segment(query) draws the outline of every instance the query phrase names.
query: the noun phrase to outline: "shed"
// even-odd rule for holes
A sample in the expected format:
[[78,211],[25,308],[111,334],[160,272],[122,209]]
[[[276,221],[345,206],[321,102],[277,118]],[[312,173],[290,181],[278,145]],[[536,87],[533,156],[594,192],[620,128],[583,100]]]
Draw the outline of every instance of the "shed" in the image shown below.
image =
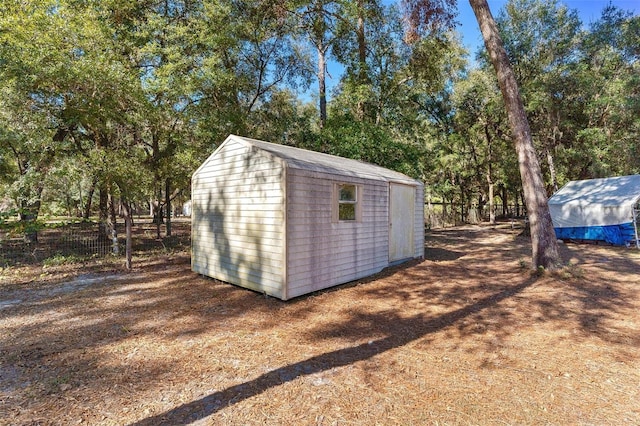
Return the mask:
[[562,239],[567,239],[601,241],[616,245],[628,245],[633,243],[640,248],[640,242],[638,238],[638,229],[640,217],[640,175],[632,175],[588,180],[570,181],[549,199],[549,207],[557,238]]
[[192,271],[285,300],[375,274],[387,266],[424,256],[423,184],[403,174],[363,162],[237,136],[231,134],[194,173],[192,179]]

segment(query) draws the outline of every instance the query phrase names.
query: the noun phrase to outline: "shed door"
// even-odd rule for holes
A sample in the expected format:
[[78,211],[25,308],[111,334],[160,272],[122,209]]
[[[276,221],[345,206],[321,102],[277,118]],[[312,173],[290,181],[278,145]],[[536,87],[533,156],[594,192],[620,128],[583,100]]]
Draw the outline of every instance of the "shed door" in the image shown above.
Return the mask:
[[414,251],[414,221],[415,199],[415,188],[412,186],[390,183],[389,234],[389,262],[413,257]]

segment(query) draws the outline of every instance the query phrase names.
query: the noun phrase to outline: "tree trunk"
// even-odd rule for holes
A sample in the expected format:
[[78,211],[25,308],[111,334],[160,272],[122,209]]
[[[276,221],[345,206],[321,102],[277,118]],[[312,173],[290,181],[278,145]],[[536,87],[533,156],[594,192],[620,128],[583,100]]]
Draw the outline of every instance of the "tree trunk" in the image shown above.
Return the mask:
[[23,239],[26,244],[38,243],[38,229],[37,220],[41,204],[40,197],[38,194],[37,200],[33,202],[23,200],[20,205],[20,210],[18,215],[18,219],[24,226],[24,230]]
[[115,204],[115,200],[112,194],[110,192],[109,197],[109,211],[110,215],[109,226],[110,236],[112,243],[112,253],[117,256],[119,252],[118,242],[117,231],[117,218]]
[[88,220],[90,216],[93,196],[96,188],[97,183],[97,179],[95,177],[93,180],[87,196],[87,200],[85,206],[84,205],[83,219]]
[[[160,185],[158,188],[157,196],[156,200],[153,201],[154,205],[154,214],[153,219],[156,226],[156,239],[159,240],[161,239],[161,225],[163,222],[163,210],[161,204],[162,194],[162,190]],[[159,179],[155,180],[159,185],[160,183]]]
[[489,223],[493,225],[496,223],[495,209],[494,200],[494,184],[491,178],[491,173],[489,169],[487,176],[488,186],[488,195],[489,201],[488,199],[489,209]]
[[466,222],[465,217],[465,202],[466,202],[464,190],[461,184],[460,191],[460,223],[463,224]]
[[430,192],[427,196],[427,209],[428,225],[429,229],[433,228],[435,224],[434,223],[434,218],[432,200]]
[[[357,24],[356,31],[358,50],[359,67],[358,74],[359,84],[364,84],[368,81],[366,65],[366,50],[365,27],[365,11],[364,0],[357,0]],[[357,115],[359,120],[364,120],[365,114],[365,107],[363,99],[358,99],[357,108]]]
[[549,169],[550,178],[552,191],[554,192],[554,193],[558,191],[557,175],[555,167],[555,164],[553,156],[549,147],[547,147],[546,152],[547,161]]
[[555,118],[555,120],[553,114],[549,121],[553,121],[554,123],[551,137],[549,139],[545,149],[549,171],[551,184],[551,188],[554,193],[558,191],[559,187],[557,179],[557,174],[555,166],[555,162],[553,154],[555,147],[558,145],[559,141],[562,137],[562,133],[559,129],[557,122],[561,121],[556,112]]
[[101,241],[105,241],[110,238],[110,234],[107,223],[109,219],[108,198],[108,193],[106,185],[102,184],[99,189],[99,221],[98,225],[99,233],[98,237]]
[[326,124],[327,117],[326,94],[326,48],[322,40],[319,40],[317,44],[318,56],[318,67],[317,71],[319,95],[320,123],[320,128],[324,128]]
[[443,223],[442,227],[444,228],[446,227],[447,219],[447,203],[446,205],[447,199],[443,197],[442,208],[442,215]]
[[172,227],[171,218],[172,214],[171,201],[171,183],[170,178],[166,178],[165,183],[165,200],[166,222],[166,237],[170,237],[172,234]]
[[128,201],[123,200],[124,211],[125,227],[126,241],[125,246],[126,268],[127,270],[131,270],[132,266],[132,214],[131,207]]
[[65,194],[65,205],[67,212],[68,217],[72,217],[73,215],[71,208],[72,203],[71,201],[71,197],[68,191],[66,191]]
[[510,214],[508,202],[508,192],[506,186],[507,185],[501,184],[500,186],[502,197],[503,216],[507,218]]
[[492,141],[491,134],[489,130],[488,124],[485,123],[484,128],[485,136],[487,143],[487,172],[486,176],[488,187],[489,221],[492,225],[496,223],[494,200],[494,187],[492,167]]
[[530,129],[513,70],[510,64],[496,25],[486,0],[469,0],[478,21],[485,44],[497,76],[498,81],[504,100],[511,129],[514,136],[525,201],[529,218],[532,248],[532,267],[557,268],[561,262],[554,230],[548,206],[548,202],[540,167],[532,141]]

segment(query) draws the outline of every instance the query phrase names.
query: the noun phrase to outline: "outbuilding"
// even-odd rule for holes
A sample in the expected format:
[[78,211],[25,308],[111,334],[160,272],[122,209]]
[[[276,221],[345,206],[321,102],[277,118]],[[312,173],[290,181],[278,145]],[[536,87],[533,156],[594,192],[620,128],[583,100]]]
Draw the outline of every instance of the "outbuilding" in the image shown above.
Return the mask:
[[549,200],[549,207],[557,239],[568,240],[600,241],[616,245],[627,245],[634,244],[640,249],[640,241],[638,237],[638,229],[640,217],[640,175],[632,175],[606,178],[572,181],[568,183],[552,196]]
[[374,165],[354,160],[238,136],[231,134],[194,173],[192,179],[192,270],[198,273],[273,296],[285,300],[375,274],[387,266],[424,256],[424,184],[403,174]]

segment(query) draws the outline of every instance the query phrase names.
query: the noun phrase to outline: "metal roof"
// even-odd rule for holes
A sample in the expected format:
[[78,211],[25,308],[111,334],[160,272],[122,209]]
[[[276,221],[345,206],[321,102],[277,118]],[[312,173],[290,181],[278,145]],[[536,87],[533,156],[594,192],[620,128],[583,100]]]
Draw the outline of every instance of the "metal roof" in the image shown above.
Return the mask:
[[360,161],[312,151],[234,135],[230,135],[225,141],[233,140],[259,148],[285,161],[289,167],[299,169],[329,174],[364,178],[362,179],[379,180],[416,185],[422,185],[419,181],[403,174],[383,167]]

